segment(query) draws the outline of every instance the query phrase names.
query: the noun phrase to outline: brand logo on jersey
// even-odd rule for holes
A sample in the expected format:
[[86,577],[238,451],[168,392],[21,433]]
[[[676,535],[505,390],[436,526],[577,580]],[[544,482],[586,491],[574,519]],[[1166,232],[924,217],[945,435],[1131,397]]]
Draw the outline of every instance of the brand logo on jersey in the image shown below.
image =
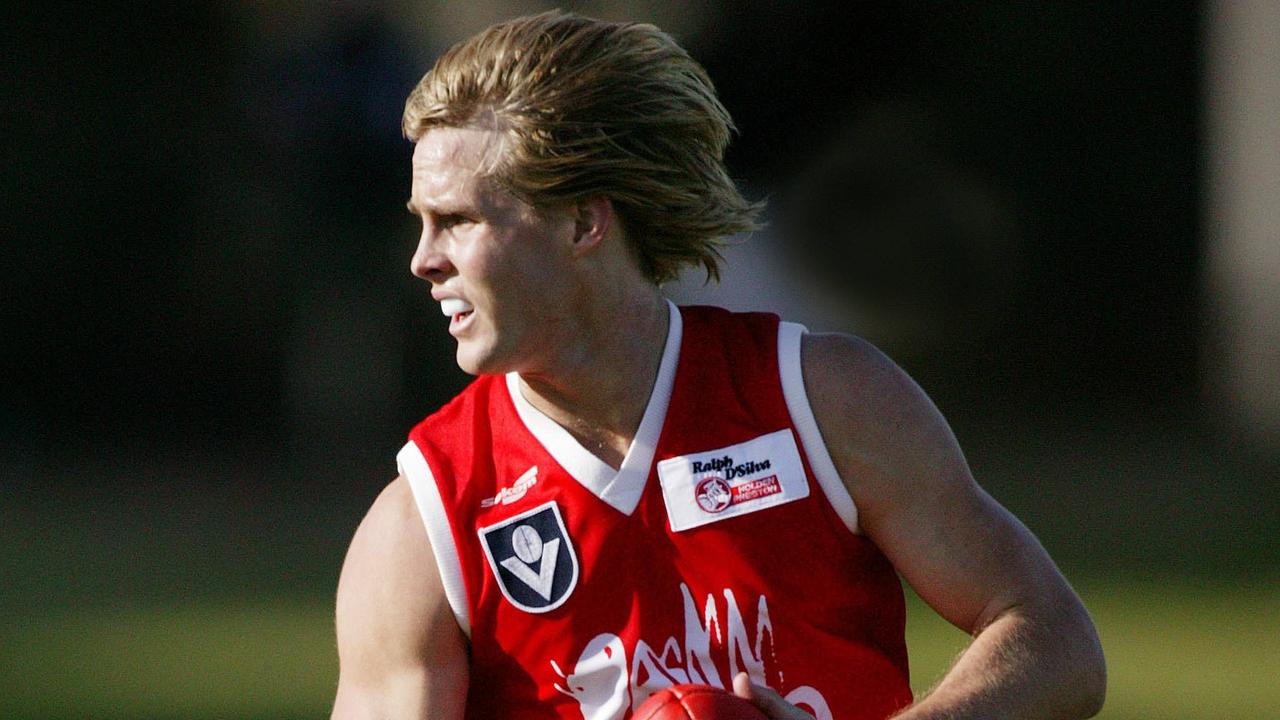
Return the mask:
[[732,502],[732,489],[719,475],[710,475],[702,480],[697,486],[695,498],[699,506],[704,510],[711,513],[718,513],[729,507]]
[[567,674],[555,660],[549,661],[554,674],[553,689],[577,701],[583,720],[621,720],[629,710],[640,706],[649,696],[671,685],[694,683],[726,688],[739,671],[746,671],[753,681],[784,691],[787,701],[809,711],[817,720],[832,720],[833,715],[822,693],[812,686],[803,685],[787,690],[783,670],[774,656],[775,637],[767,600],[762,594],[755,603],[754,634],[749,628],[747,612],[752,610],[750,602],[740,604],[732,589],[724,589],[720,597],[708,593],[700,607],[685,583],[679,585],[683,610],[683,631],[652,644],[642,638],[626,641],[614,632],[602,632],[588,642]]
[[738,503],[745,502],[783,492],[776,475],[747,481],[731,487],[721,476],[712,474],[700,481],[696,489],[695,498],[699,506],[708,513],[719,513]]
[[807,497],[809,493],[809,485],[794,437],[788,428],[729,447],[665,459],[657,464],[672,530],[679,532],[721,520],[765,509]]
[[579,568],[574,549],[557,505],[552,501],[478,531],[490,567],[505,598],[519,609],[532,613],[544,613],[556,609],[567,600],[578,582]]
[[507,505],[515,502],[523,497],[526,493],[537,481],[537,475],[538,469],[536,465],[531,467],[509,486],[500,489],[494,497],[481,500],[481,507],[488,508],[498,504]]

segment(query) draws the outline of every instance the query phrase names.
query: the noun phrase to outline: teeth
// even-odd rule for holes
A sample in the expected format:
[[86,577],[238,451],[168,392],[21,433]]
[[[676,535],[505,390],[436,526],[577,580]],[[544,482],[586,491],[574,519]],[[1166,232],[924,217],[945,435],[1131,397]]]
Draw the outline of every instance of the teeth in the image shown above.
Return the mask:
[[463,313],[472,311],[474,309],[471,304],[463,300],[456,298],[450,298],[440,301],[441,311],[445,316],[452,317]]

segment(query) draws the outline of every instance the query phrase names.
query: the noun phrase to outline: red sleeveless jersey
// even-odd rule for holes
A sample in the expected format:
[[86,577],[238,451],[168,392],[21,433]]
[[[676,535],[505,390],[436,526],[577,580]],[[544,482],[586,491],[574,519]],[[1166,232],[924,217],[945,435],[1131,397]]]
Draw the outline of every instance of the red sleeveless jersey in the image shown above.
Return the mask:
[[471,646],[467,718],[623,720],[649,695],[666,686],[690,682],[726,687],[741,669],[821,719],[882,719],[910,703],[902,591],[892,566],[869,540],[856,532],[856,511],[824,448],[804,391],[798,356],[802,327],[765,315],[672,306],[668,342],[649,406],[621,469],[611,469],[523,399],[517,376],[481,376],[456,399],[414,428],[399,460],[424,519],[451,606]]

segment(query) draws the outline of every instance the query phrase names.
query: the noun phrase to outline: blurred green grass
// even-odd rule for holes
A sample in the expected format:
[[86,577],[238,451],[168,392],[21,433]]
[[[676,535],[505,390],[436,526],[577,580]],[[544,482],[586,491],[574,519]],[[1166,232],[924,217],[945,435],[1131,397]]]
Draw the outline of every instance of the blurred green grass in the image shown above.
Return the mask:
[[[1092,581],[1078,588],[1097,625],[1107,655],[1109,688],[1106,704],[1099,717],[1114,720],[1236,720],[1280,717],[1280,585],[1270,582],[1246,586],[1196,582],[1130,583]],[[913,686],[918,694],[935,683],[969,639],[929,610],[917,597],[910,601],[908,641],[912,659]]]
[[[327,716],[337,674],[329,600],[319,599],[231,604],[202,602],[158,608],[54,610],[0,630],[0,716],[48,720],[78,718],[298,718]],[[1244,720],[1280,716],[1280,593],[1275,585],[1219,586],[1196,583],[1128,584],[1087,584],[1082,592],[1098,624],[1109,659],[1110,691],[1102,717],[1114,720]],[[912,654],[913,683],[919,693],[935,682],[968,639],[911,597],[908,635]]]
[[0,717],[49,720],[79,718],[295,718],[327,716],[337,675],[330,606],[324,602],[270,602],[236,605],[194,605],[164,608],[120,610],[59,611],[38,617],[0,633]]

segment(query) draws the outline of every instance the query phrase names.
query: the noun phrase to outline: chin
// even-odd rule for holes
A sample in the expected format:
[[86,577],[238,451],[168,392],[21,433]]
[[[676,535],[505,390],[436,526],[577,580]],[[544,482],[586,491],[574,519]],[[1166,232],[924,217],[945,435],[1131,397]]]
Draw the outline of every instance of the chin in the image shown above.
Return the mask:
[[456,363],[462,371],[470,375],[476,376],[484,374],[492,374],[486,373],[482,363],[475,362],[472,358],[465,356],[460,350],[456,357]]
[[456,354],[456,361],[459,368],[464,372],[472,376],[487,375],[503,375],[511,369],[492,353],[481,351],[475,351],[460,344]]

